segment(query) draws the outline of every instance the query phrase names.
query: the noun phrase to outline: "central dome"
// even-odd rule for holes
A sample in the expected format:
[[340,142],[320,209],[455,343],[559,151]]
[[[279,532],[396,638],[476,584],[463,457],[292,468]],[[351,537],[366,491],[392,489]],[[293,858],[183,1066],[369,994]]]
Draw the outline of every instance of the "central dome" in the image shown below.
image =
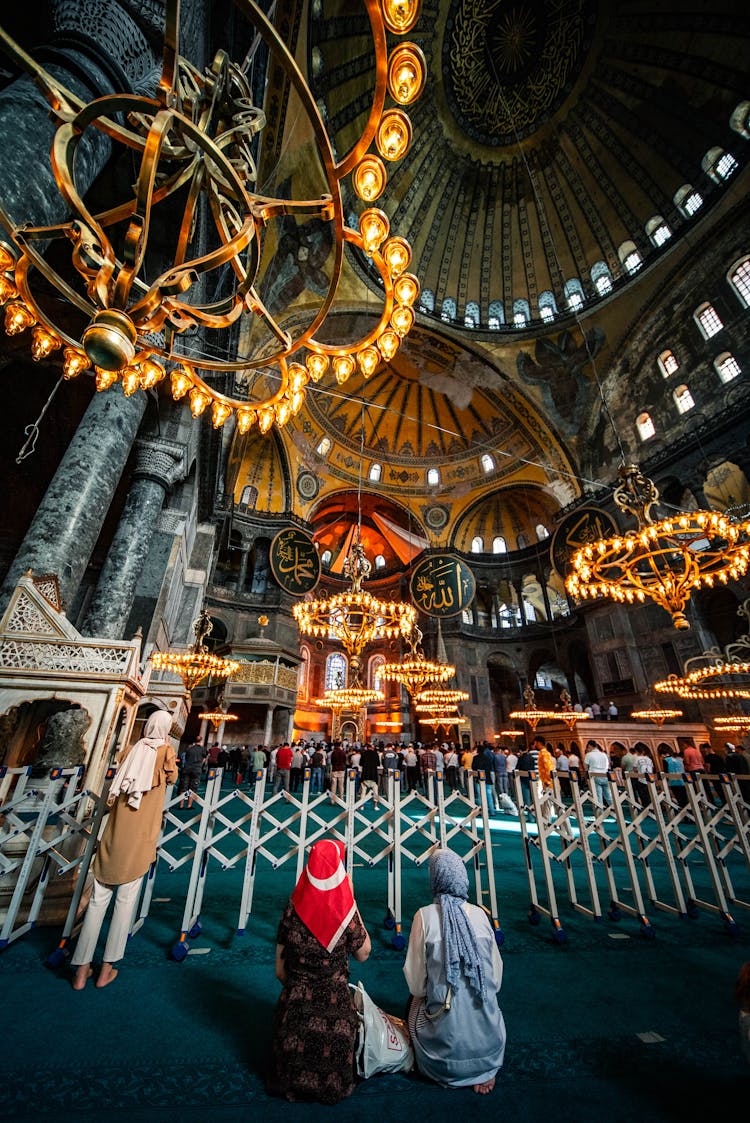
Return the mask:
[[551,117],[573,87],[587,54],[596,20],[596,4],[591,0],[574,0],[564,5],[543,0],[499,0],[494,4],[480,4],[473,0],[451,0],[442,47],[445,89],[448,105],[463,133],[489,147],[510,145],[531,134]]

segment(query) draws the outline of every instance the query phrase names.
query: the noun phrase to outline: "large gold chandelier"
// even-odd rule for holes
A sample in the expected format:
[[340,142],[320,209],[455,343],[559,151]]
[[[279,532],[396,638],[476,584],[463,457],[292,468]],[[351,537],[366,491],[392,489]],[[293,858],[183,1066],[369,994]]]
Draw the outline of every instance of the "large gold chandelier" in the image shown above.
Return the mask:
[[186,651],[151,652],[150,662],[157,670],[166,671],[180,677],[188,694],[208,675],[226,680],[239,669],[239,662],[209,652],[205,644],[205,640],[212,630],[213,625],[209,614],[204,608],[192,626],[196,637],[194,645]]
[[314,700],[315,705],[322,708],[328,708],[335,712],[355,712],[372,702],[384,701],[384,694],[381,690],[366,688],[357,681],[348,686],[333,688],[325,691],[322,696]]
[[590,716],[586,713],[574,710],[571,704],[570,696],[567,691],[563,690],[560,696],[563,708],[557,709],[543,709],[537,707],[535,695],[532,686],[528,683],[523,692],[524,702],[524,709],[510,712],[508,716],[514,720],[522,720],[528,723],[533,731],[541,721],[562,721],[571,729],[577,722],[588,720]]
[[[402,159],[411,144],[411,124],[404,110],[420,96],[426,74],[420,49],[407,41],[388,50],[386,31],[399,37],[412,29],[419,15],[419,0],[364,0],[371,26],[375,58],[375,88],[362,132],[347,153],[335,155],[314,97],[294,59],[270,21],[252,0],[237,0],[238,6],[284,71],[298,97],[316,143],[326,186],[321,197],[296,201],[259,194],[252,142],[265,125],[264,112],[253,105],[248,73],[221,50],[202,73],[179,53],[179,0],[166,0],[163,66],[156,95],[116,94],[85,103],[1,31],[0,46],[38,85],[49,102],[57,127],[51,153],[52,170],[70,219],[48,228],[17,221],[0,205],[0,222],[13,243],[13,253],[0,247],[0,303],[5,305],[5,331],[13,335],[30,330],[32,357],[38,361],[60,352],[65,379],[93,370],[98,391],[119,383],[126,396],[167,381],[174,399],[186,397],[196,418],[209,408],[214,428],[235,414],[239,431],[283,425],[302,408],[308,382],[318,380],[330,369],[341,384],[359,367],[365,378],[395,354],[412,325],[420,284],[408,271],[412,250],[402,237],[391,235],[387,216],[372,205],[386,189],[386,163]],[[317,219],[330,227],[333,245],[327,290],[312,321],[294,331],[264,304],[261,292],[275,225],[286,216]],[[321,342],[319,335],[337,296],[346,244],[368,254],[382,281],[383,305],[378,324],[356,342],[340,346]],[[131,151],[135,165],[133,193],[104,213],[91,213],[76,179],[76,151],[85,132],[93,128]],[[154,277],[145,271],[150,228],[173,233],[173,260]],[[256,332],[252,355],[223,354],[214,336],[240,321]],[[365,204],[356,230],[345,225],[341,183],[350,176],[354,192]],[[44,250],[51,242],[71,242],[70,260],[56,267]],[[204,289],[217,289],[217,269],[231,278],[230,291],[211,302]],[[178,227],[171,231],[169,215],[179,192],[185,200]],[[209,245],[199,244],[202,212],[211,218]],[[231,375],[229,393],[223,393],[210,379]],[[190,338],[201,329],[201,353]]]
[[423,634],[419,626],[414,626],[409,639],[410,653],[408,657],[399,662],[385,663],[379,669],[379,677],[386,681],[396,681],[405,687],[411,697],[414,698],[430,684],[437,684],[446,682],[455,675],[455,666],[444,662],[428,660],[421,649]]
[[416,608],[404,602],[382,600],[362,589],[362,581],[370,575],[372,567],[366,556],[361,541],[357,538],[353,541],[343,567],[344,574],[351,582],[349,590],[325,598],[299,601],[292,610],[301,633],[310,636],[334,638],[340,642],[350,657],[350,668],[354,684],[359,684],[362,649],[374,640],[408,636],[416,621]]
[[652,481],[643,475],[636,465],[624,465],[619,472],[620,482],[614,493],[614,500],[621,510],[633,516],[638,524],[637,530],[603,539],[580,548],[571,558],[572,572],[566,579],[567,592],[577,599],[608,597],[625,604],[652,600],[670,614],[675,628],[684,629],[690,627],[684,609],[693,589],[739,578],[746,573],[750,559],[750,520],[734,521],[715,511],[680,512],[659,521],[652,520],[651,509],[658,501],[659,493]]
[[665,708],[657,705],[651,708],[631,711],[630,717],[637,720],[645,721],[649,721],[660,727],[666,722],[683,716],[683,711],[679,709]]
[[198,715],[199,720],[204,720],[209,722],[217,732],[221,725],[227,722],[233,722],[239,720],[238,715],[222,710],[210,711],[200,712]]

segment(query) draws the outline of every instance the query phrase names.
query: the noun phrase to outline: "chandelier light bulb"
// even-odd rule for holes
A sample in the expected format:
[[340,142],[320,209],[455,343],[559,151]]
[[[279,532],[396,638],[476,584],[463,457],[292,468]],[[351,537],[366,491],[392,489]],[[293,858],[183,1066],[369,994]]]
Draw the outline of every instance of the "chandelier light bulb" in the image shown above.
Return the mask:
[[6,276],[0,274],[0,305],[4,305],[11,299],[17,298],[18,294],[15,284]]
[[397,304],[412,307],[416,302],[420,292],[420,283],[415,275],[407,273],[403,273],[394,281],[394,299]]
[[32,330],[31,354],[34,361],[39,362],[46,358],[55,350],[61,346],[61,341],[57,336],[41,325],[37,325]]
[[291,415],[291,411],[290,402],[286,399],[282,399],[274,406],[276,423],[281,429],[287,422]]
[[68,380],[76,377],[91,366],[87,356],[83,352],[71,347],[65,347],[63,351],[63,377]]
[[385,159],[392,162],[402,159],[407,153],[412,139],[412,130],[410,121],[407,115],[400,109],[391,109],[384,114],[376,133],[376,145],[381,156]]
[[367,379],[375,372],[380,362],[381,357],[379,352],[374,346],[369,346],[357,353],[357,361],[364,378]]
[[117,373],[112,371],[95,368],[95,379],[96,391],[101,392],[107,390],[117,381],[118,377]]
[[356,362],[352,356],[347,354],[335,356],[332,363],[333,370],[336,380],[339,385],[343,385],[356,369]]
[[381,210],[373,208],[365,211],[360,215],[359,226],[364,245],[365,252],[371,255],[377,251],[388,236],[390,229],[390,223],[385,213]]
[[289,398],[290,411],[292,416],[297,416],[303,405],[306,397],[305,389],[300,389],[292,392]]
[[418,20],[422,0],[383,0],[383,14],[386,27],[395,34],[404,34],[411,30]]
[[182,368],[176,368],[171,372],[170,379],[172,396],[174,400],[179,400],[186,394],[193,384],[192,379],[188,373]]
[[396,354],[399,348],[401,342],[397,333],[392,330],[387,330],[379,336],[377,343],[377,347],[383,357],[386,361],[390,361]]
[[311,380],[317,383],[327,371],[329,367],[329,359],[325,354],[317,353],[309,353],[306,358],[306,364]]
[[288,367],[289,388],[293,392],[304,390],[310,379],[307,368],[298,363],[291,363]]
[[214,401],[211,408],[212,424],[215,429],[222,427],[225,422],[232,412],[231,407],[220,401]]
[[368,154],[357,166],[353,174],[353,185],[356,193],[365,203],[372,203],[382,194],[386,183],[386,172],[382,161],[375,154]]
[[140,372],[138,367],[132,366],[127,368],[122,372],[121,379],[123,392],[127,398],[133,395],[137,390],[141,388]]
[[210,398],[196,387],[193,387],[189,393],[190,407],[193,417],[198,417],[204,412],[209,403]]
[[16,260],[14,255],[10,251],[8,247],[4,243],[0,242],[0,271],[5,272],[10,271],[14,269]]
[[144,390],[151,389],[165,378],[166,372],[164,366],[151,357],[148,357],[138,364],[140,372],[141,386]]
[[5,328],[6,334],[11,335],[19,334],[31,327],[36,323],[35,317],[30,313],[25,304],[20,301],[12,301],[6,305],[5,314]]
[[393,51],[389,59],[388,78],[388,87],[393,99],[401,105],[409,105],[420,96],[424,88],[426,73],[426,64],[421,50],[414,43],[404,43]]
[[397,277],[407,269],[411,261],[411,248],[405,239],[398,237],[393,237],[386,242],[381,251],[384,260],[392,276]]
[[405,306],[397,306],[392,313],[390,322],[393,330],[403,339],[408,333],[413,325],[415,317],[412,309]]
[[258,413],[258,425],[261,433],[266,434],[271,427],[275,419],[275,413],[273,408],[269,406],[264,406]]
[[237,416],[237,427],[240,434],[246,434],[255,422],[257,416],[254,410],[250,409],[239,409]]

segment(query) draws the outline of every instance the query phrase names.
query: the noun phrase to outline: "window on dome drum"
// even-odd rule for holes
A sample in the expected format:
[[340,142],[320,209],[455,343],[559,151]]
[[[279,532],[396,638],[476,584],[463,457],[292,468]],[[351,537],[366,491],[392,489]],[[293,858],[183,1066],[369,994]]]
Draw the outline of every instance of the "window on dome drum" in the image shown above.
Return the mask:
[[704,338],[708,339],[712,337],[722,330],[724,325],[713,306],[708,301],[697,308],[694,313],[694,318]]
[[536,533],[538,541],[543,541],[549,537],[549,530],[541,523],[536,525]]
[[741,136],[746,139],[750,138],[750,101],[745,100],[738,104],[730,117],[730,128]]
[[478,328],[480,321],[479,305],[474,302],[468,302],[465,309],[464,326],[471,328]]
[[658,248],[665,244],[672,236],[672,230],[668,224],[660,214],[652,218],[646,223],[645,232],[654,246]]
[[257,502],[258,494],[258,490],[256,486],[252,485],[248,485],[243,488],[240,501],[242,506],[249,508],[254,508]]
[[636,426],[640,440],[645,441],[653,437],[656,431],[653,421],[648,413],[645,412],[640,414],[636,420]]
[[722,383],[728,383],[738,376],[741,372],[741,368],[736,358],[730,352],[726,352],[714,359],[714,366]]
[[564,289],[564,293],[568,309],[574,311],[581,307],[584,302],[584,295],[581,283],[578,278],[572,278],[565,282]]
[[440,477],[439,470],[435,468],[430,468],[427,472],[427,485],[431,487],[439,486],[440,482]]
[[484,550],[484,542],[482,536],[476,536],[472,539],[471,546],[471,553],[482,553]]
[[524,327],[530,322],[530,307],[528,301],[522,299],[514,300],[513,309],[513,322],[516,327]]
[[541,671],[538,671],[535,676],[534,685],[536,689],[551,691],[553,688],[553,684],[549,675]]
[[370,468],[369,473],[369,480],[372,482],[378,482],[381,480],[382,470],[382,465],[378,463],[373,463]]
[[591,270],[591,280],[598,294],[602,296],[609,294],[612,290],[613,286],[613,279],[609,268],[604,260],[595,263]]
[[738,163],[732,154],[719,147],[714,147],[707,152],[702,161],[702,168],[713,181],[719,183],[728,179],[738,169]]
[[517,547],[519,550],[527,548],[530,544],[528,537],[525,533],[518,533],[516,541]]
[[703,203],[702,197],[698,191],[689,184],[685,184],[676,192],[673,201],[682,214],[688,218],[694,216],[701,207]]
[[635,245],[632,241],[628,241],[619,246],[618,255],[625,271],[630,274],[635,273],[642,265],[642,258]]
[[507,546],[505,538],[502,536],[495,536],[493,539],[493,545],[492,549],[494,554],[507,553]]
[[499,301],[491,301],[488,310],[488,325],[491,330],[498,330],[504,324],[505,320],[504,305]]
[[345,657],[340,653],[332,653],[327,657],[325,675],[325,690],[337,689],[346,685],[347,669],[347,662]]
[[442,303],[440,317],[442,322],[451,322],[455,320],[456,316],[456,302],[451,298],[445,298]]
[[434,312],[435,303],[434,294],[430,289],[423,289],[420,295],[419,304],[419,310],[426,312]]
[[375,558],[375,568],[380,569],[385,568],[386,564],[385,558],[382,554],[378,554]]
[[462,612],[462,622],[469,625],[473,624],[473,618],[472,614],[471,609],[464,609]]
[[325,567],[329,567],[332,559],[332,552],[330,549],[326,549],[321,556],[321,565]]
[[674,354],[671,350],[665,350],[658,357],[657,363],[664,378],[667,378],[674,374],[679,368],[679,363]]
[[552,321],[557,314],[557,307],[554,295],[551,291],[546,291],[540,294],[538,302],[539,311],[541,319],[546,322]]
[[481,465],[483,470],[486,474],[492,472],[495,467],[495,461],[491,454],[486,453],[481,456]]
[[729,282],[739,297],[744,307],[750,307],[750,254],[733,264],[727,275]]
[[327,437],[323,437],[316,448],[317,453],[322,456],[326,456],[330,452],[332,445],[331,439]]
[[694,408],[695,403],[688,387],[683,384],[675,389],[672,396],[679,413],[683,414]]

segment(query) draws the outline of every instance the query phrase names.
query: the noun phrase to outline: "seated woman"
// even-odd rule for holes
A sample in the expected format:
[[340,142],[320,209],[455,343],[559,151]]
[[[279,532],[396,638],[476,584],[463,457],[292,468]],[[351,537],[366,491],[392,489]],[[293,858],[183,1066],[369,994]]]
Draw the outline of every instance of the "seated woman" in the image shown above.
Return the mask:
[[449,850],[436,850],[431,856],[429,869],[433,903],[421,909],[414,915],[404,971],[411,996],[408,1019],[418,1070],[424,1075],[447,1087],[472,1086],[476,1093],[487,1094],[494,1088],[496,1075],[503,1062],[506,1035],[504,1020],[496,997],[502,981],[502,963],[488,916],[481,907],[468,903],[468,874],[461,858]]
[[350,953],[359,963],[367,960],[372,946],[355,904],[351,883],[344,866],[344,844],[333,840],[320,840],[311,847],[308,862],[283,913],[277,934],[276,975],[283,986],[273,1020],[273,1055],[268,1091],[292,1101],[303,1100],[332,1104],[350,1095],[354,1086],[354,1053],[359,1024],[348,985]]

